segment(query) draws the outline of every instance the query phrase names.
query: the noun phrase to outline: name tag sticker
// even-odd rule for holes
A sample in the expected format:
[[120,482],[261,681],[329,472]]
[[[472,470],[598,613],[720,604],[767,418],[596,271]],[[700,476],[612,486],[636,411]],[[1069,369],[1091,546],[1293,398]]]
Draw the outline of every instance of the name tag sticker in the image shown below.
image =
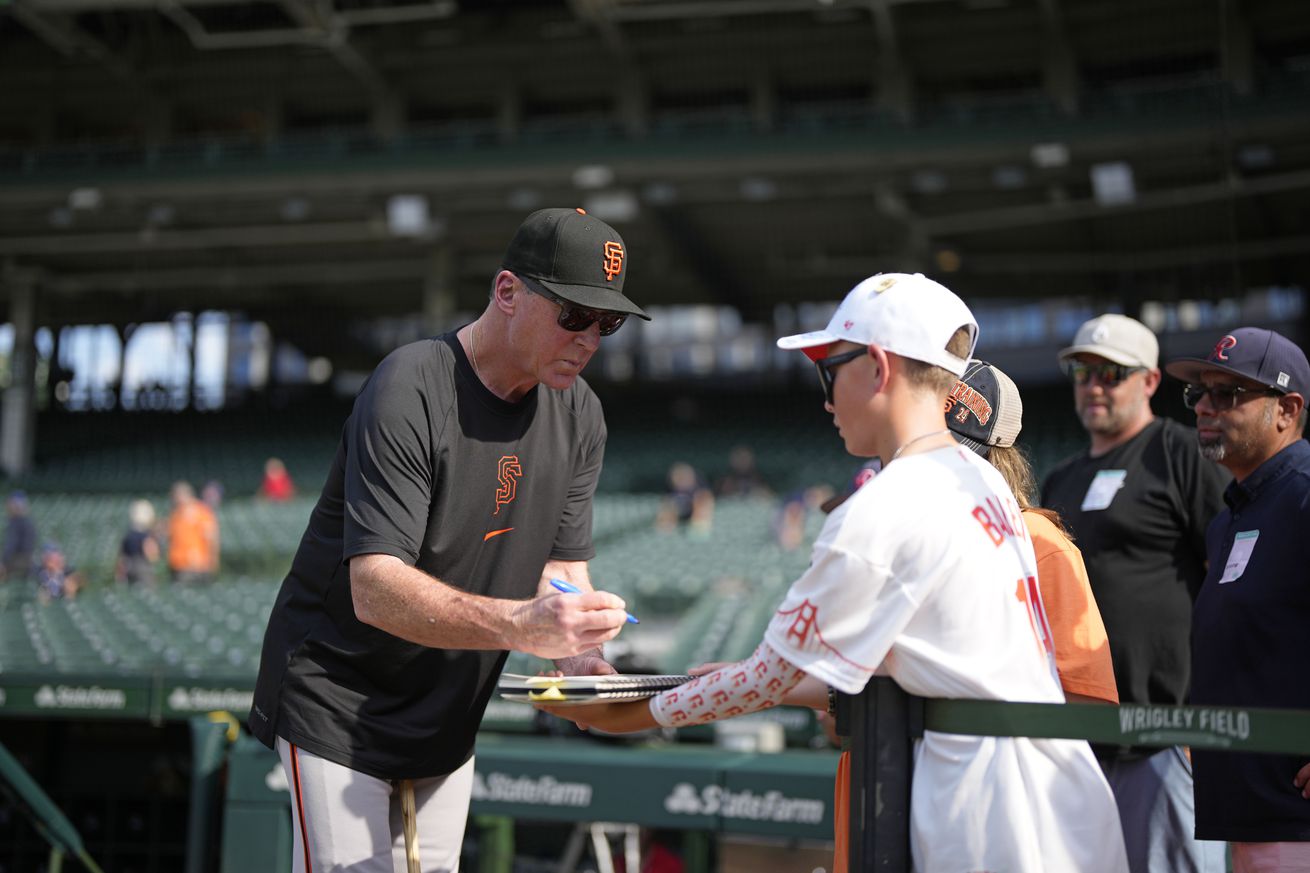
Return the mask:
[[1109,507],[1119,489],[1123,487],[1126,478],[1127,470],[1102,470],[1098,472],[1092,481],[1086,493],[1081,506],[1081,511],[1090,511],[1103,510]]
[[1250,559],[1259,535],[1259,530],[1237,532],[1226,563],[1223,574],[1219,580],[1219,584],[1224,584],[1237,580],[1244,572]]

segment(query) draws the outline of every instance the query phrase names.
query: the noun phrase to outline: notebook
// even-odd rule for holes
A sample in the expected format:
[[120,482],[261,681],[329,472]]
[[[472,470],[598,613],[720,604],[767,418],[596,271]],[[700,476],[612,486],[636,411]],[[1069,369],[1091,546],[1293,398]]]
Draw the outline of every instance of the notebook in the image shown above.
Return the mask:
[[664,690],[689,682],[692,677],[688,675],[662,675],[624,674],[552,677],[548,676],[530,676],[506,673],[501,676],[498,686],[499,695],[507,700],[531,703],[539,702],[563,705],[592,703],[606,701],[648,698]]

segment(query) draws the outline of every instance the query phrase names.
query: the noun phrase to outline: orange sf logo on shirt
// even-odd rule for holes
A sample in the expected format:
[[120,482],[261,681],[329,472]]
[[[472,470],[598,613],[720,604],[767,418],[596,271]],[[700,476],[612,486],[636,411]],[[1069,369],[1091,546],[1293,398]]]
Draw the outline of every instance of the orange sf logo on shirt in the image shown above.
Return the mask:
[[623,264],[624,252],[622,245],[615,241],[605,241],[603,251],[604,256],[603,267],[608,282],[621,272]]
[[500,458],[498,465],[498,480],[499,486],[495,495],[495,510],[494,515],[498,515],[501,507],[515,500],[517,480],[522,476],[522,467],[517,455],[507,455]]

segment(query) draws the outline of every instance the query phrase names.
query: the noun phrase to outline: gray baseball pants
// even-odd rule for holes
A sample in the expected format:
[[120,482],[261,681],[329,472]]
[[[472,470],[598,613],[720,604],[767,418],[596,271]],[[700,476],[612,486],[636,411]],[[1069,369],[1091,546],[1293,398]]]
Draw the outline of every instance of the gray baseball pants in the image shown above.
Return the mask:
[[[293,873],[317,873],[336,870],[347,873],[407,873],[399,781],[378,779],[324,759],[277,738],[276,746],[290,785],[293,823]],[[458,873],[461,848],[472,789],[474,762],[471,758],[463,767],[445,776],[413,780],[419,852],[423,873]]]

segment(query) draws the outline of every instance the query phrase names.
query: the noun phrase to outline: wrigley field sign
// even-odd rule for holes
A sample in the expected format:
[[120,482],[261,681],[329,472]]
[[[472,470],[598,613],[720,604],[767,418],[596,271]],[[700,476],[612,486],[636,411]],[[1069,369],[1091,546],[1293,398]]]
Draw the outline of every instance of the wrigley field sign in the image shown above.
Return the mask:
[[923,705],[923,728],[948,733],[996,736],[1056,737],[1119,745],[1168,746],[1177,745],[1238,751],[1310,754],[1310,712],[1246,707],[1125,705],[1004,703],[992,701],[924,700]]

